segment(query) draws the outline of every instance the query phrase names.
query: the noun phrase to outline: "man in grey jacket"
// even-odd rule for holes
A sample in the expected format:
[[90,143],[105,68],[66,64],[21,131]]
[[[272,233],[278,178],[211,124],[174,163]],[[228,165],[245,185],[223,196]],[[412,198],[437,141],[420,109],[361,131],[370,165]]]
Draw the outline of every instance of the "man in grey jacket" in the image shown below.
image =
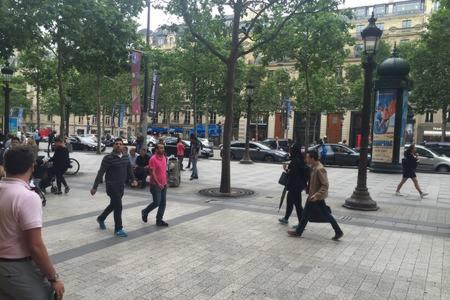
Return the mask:
[[112,153],[104,157],[103,159],[92,189],[91,190],[91,195],[95,195],[99,184],[106,172],[105,181],[107,195],[110,197],[110,203],[103,212],[97,219],[100,229],[105,230],[106,228],[104,221],[110,213],[114,211],[115,235],[119,237],[126,237],[127,233],[123,230],[121,214],[122,214],[122,199],[124,192],[124,188],[128,178],[131,178],[133,187],[137,186],[133,171],[128,156],[123,154],[123,139],[117,138],[114,144]]

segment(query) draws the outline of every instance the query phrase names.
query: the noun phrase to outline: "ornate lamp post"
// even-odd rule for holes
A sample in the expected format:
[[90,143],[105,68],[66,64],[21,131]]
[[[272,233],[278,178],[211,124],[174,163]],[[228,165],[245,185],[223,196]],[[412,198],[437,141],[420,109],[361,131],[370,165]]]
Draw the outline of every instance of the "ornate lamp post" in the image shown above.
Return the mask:
[[254,85],[252,81],[250,80],[247,85],[246,87],[247,103],[247,111],[246,136],[245,149],[243,157],[240,162],[242,164],[252,164],[253,162],[251,159],[249,151],[250,135],[250,128],[251,112],[252,98],[254,91],[255,86]]
[[14,71],[10,67],[8,62],[7,62],[4,68],[1,69],[1,72],[4,83],[4,87],[3,88],[5,96],[4,118],[4,133],[5,137],[8,135],[9,131],[9,125],[10,103],[10,93],[12,90],[9,86],[9,82],[11,81]]
[[359,162],[357,185],[351,197],[345,200],[344,207],[351,209],[370,211],[379,209],[376,202],[371,197],[367,187],[368,146],[370,130],[371,104],[373,85],[373,72],[376,65],[374,58],[378,48],[382,32],[376,25],[376,19],[372,12],[372,17],[368,20],[369,24],[361,33],[364,44],[364,56],[362,65],[364,69],[364,92],[362,112],[361,137],[360,157]]

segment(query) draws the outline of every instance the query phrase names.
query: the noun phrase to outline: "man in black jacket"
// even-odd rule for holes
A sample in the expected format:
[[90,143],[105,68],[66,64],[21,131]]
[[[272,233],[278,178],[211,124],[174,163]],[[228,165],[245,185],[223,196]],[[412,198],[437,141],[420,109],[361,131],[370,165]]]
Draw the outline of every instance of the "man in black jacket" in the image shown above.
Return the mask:
[[110,203],[103,212],[97,219],[100,229],[104,230],[106,227],[104,221],[111,212],[114,212],[115,231],[115,235],[119,237],[126,237],[127,233],[123,230],[121,214],[122,212],[122,199],[124,192],[124,188],[128,178],[131,178],[132,182],[131,186],[137,186],[137,185],[129,159],[127,155],[123,155],[123,140],[117,137],[114,144],[112,153],[104,157],[103,159],[92,189],[91,190],[91,195],[95,195],[99,184],[106,172],[105,182],[107,195],[110,197]]
[[62,194],[61,187],[62,183],[64,186],[66,195],[70,189],[64,177],[64,174],[70,166],[70,162],[69,153],[66,147],[65,147],[63,139],[60,137],[55,138],[55,152],[53,156],[50,160],[53,164],[52,173],[53,171],[56,177],[57,186],[57,190],[56,194]]

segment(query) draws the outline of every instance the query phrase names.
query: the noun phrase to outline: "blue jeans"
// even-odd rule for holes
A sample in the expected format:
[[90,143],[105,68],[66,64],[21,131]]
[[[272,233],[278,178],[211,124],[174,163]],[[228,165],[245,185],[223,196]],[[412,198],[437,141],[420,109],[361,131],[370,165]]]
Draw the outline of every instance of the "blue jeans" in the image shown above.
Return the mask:
[[342,231],[334,218],[328,211],[324,200],[319,200],[321,201],[306,201],[305,206],[301,215],[300,223],[299,224],[296,230],[297,234],[301,235],[303,232],[308,222],[309,216],[311,209],[312,206],[315,205],[319,208],[322,214],[332,226],[336,234],[337,233],[341,233]]
[[198,178],[198,172],[197,165],[198,159],[196,158],[192,158],[191,163],[192,161],[192,171],[191,178]]
[[149,205],[143,210],[143,214],[147,215],[153,210],[158,207],[158,211],[156,217],[157,222],[163,220],[163,218],[166,206],[166,198],[167,186],[162,189],[161,189],[156,185],[151,184],[153,185],[150,186],[150,191],[152,195],[153,201],[150,205]]

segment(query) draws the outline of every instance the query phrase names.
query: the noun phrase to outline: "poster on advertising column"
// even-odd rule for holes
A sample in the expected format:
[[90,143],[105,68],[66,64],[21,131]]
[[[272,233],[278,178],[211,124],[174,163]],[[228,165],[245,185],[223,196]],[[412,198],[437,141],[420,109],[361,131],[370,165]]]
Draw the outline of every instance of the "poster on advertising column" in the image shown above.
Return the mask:
[[377,93],[373,129],[372,154],[372,162],[388,163],[392,163],[393,157],[396,110],[397,100],[397,94],[396,90],[382,90]]

